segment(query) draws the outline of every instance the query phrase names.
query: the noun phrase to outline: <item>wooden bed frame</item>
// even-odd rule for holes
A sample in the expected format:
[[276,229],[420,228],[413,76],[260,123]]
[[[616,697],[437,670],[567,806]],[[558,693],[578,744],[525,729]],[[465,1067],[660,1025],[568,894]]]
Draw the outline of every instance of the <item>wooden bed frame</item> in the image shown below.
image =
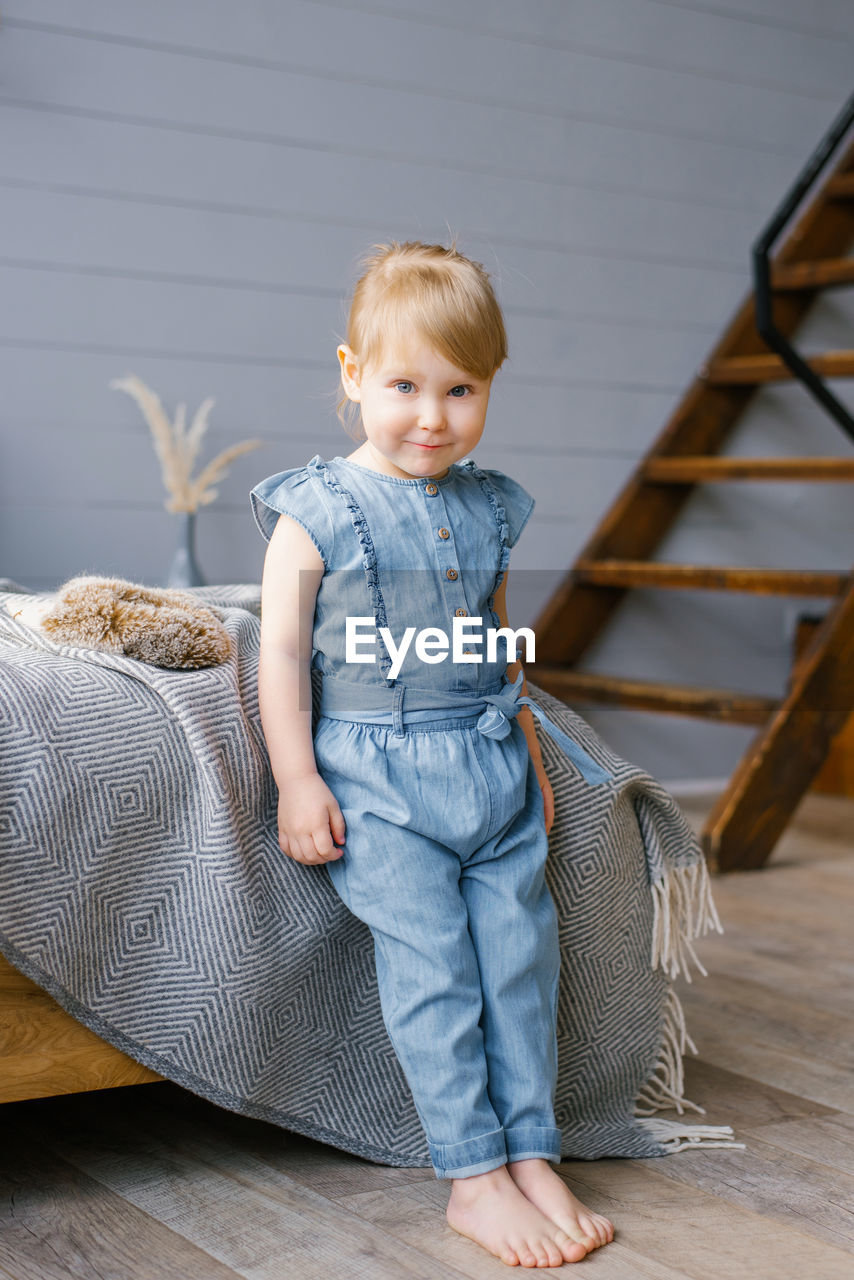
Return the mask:
[[0,954],[0,1102],[10,1102],[76,1092],[158,1081],[164,1078],[139,1064],[104,1041],[69,1015],[43,990],[16,970]]

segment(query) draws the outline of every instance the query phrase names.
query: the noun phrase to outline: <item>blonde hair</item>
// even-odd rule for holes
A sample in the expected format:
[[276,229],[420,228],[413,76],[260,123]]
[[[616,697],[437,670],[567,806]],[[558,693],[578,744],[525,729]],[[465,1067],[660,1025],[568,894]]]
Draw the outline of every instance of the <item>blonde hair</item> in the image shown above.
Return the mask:
[[[449,361],[475,378],[490,379],[507,357],[507,341],[502,312],[484,266],[460,254],[455,246],[394,241],[376,245],[362,258],[363,271],[354,288],[347,325],[347,342],[363,369],[377,366],[387,350],[404,347],[416,335]],[[342,393],[335,409],[347,432],[352,435],[351,424],[359,418],[359,406]]]

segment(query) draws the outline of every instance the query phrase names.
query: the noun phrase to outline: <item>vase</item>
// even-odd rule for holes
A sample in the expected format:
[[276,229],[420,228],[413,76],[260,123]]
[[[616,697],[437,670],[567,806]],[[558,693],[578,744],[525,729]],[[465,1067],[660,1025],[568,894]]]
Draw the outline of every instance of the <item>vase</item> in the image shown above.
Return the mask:
[[172,588],[185,588],[205,585],[204,579],[196,560],[194,543],[195,537],[195,512],[181,512],[179,516],[180,522],[177,548],[168,575],[166,586]]

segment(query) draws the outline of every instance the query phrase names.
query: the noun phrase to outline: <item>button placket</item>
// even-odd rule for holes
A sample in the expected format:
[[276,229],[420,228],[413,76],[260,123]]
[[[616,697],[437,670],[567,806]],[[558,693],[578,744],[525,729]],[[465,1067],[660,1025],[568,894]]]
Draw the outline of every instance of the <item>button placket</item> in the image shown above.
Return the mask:
[[433,531],[437,558],[445,593],[448,618],[468,616],[468,611],[461,570],[457,557],[455,541],[451,524],[440,485],[428,480],[422,487],[427,514]]

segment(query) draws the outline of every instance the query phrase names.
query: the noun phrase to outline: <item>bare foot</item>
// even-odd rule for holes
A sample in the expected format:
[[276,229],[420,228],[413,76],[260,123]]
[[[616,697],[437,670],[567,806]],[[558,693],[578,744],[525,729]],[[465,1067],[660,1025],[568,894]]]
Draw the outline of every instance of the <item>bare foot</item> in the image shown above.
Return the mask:
[[588,1248],[573,1241],[565,1230],[548,1219],[516,1185],[506,1165],[482,1174],[452,1180],[452,1188],[446,1214],[449,1225],[460,1234],[476,1242],[508,1265],[528,1267],[559,1267],[565,1262],[578,1262],[588,1253]]
[[588,1249],[597,1248],[613,1240],[614,1228],[608,1219],[591,1211],[576,1198],[550,1164],[545,1159],[527,1159],[507,1164],[507,1169],[516,1186],[522,1191],[525,1197],[573,1240],[582,1244]]

